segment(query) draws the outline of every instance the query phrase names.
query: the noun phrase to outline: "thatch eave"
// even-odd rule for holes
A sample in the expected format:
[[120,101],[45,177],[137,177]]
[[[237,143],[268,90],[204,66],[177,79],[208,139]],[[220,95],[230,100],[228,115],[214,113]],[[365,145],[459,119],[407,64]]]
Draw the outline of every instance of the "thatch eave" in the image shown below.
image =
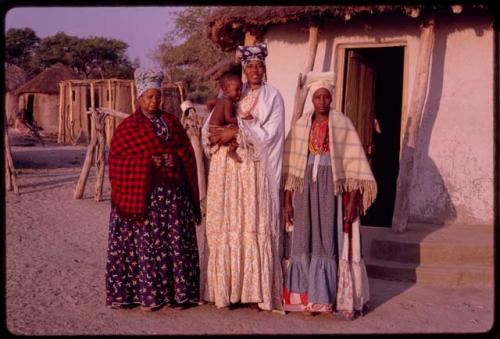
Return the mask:
[[[431,11],[453,13],[450,5],[419,4],[421,5],[374,5],[352,6],[344,5],[322,6],[230,6],[217,9],[206,19],[207,36],[225,51],[234,50],[235,46],[242,43],[246,31],[263,31],[272,25],[289,23],[290,22],[307,21],[311,22],[320,21],[325,18],[347,21],[356,16],[367,15],[372,15],[376,16],[390,14],[416,18],[422,13]],[[468,4],[462,6],[467,10],[489,10],[489,6],[485,4]]]
[[27,75],[25,71],[21,68],[13,64],[5,63],[4,70],[5,68],[5,90],[11,92],[16,90],[20,86],[25,83],[27,79]]
[[18,95],[25,93],[32,93],[55,94],[59,94],[59,82],[63,80],[76,79],[82,79],[79,75],[75,73],[68,67],[60,63],[51,66],[20,87],[14,92]]

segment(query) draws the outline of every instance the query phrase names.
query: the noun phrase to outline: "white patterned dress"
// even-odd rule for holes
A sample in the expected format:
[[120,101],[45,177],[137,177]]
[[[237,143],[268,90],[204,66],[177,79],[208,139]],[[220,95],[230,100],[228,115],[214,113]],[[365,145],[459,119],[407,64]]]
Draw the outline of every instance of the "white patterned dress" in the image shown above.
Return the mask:
[[[275,195],[270,194],[275,178],[269,175],[262,166],[270,166],[268,161],[262,161],[265,149],[259,137],[241,124],[239,138],[241,142],[237,151],[243,162],[239,163],[227,156],[228,146],[209,146],[206,131],[203,138],[205,150],[210,158],[207,193],[206,231],[208,252],[207,277],[204,299],[215,304],[219,308],[235,303],[258,303],[259,308],[266,310],[282,309],[281,296],[282,271],[279,263],[281,255],[276,234],[280,226],[276,221],[274,202]],[[245,107],[254,107],[252,114],[255,118],[252,123],[259,124],[258,120],[260,101],[266,98],[266,90],[263,85],[258,91],[248,91],[240,104],[241,111],[246,114]],[[281,115],[283,111],[275,111],[275,115]],[[251,105],[255,99],[259,104]]]

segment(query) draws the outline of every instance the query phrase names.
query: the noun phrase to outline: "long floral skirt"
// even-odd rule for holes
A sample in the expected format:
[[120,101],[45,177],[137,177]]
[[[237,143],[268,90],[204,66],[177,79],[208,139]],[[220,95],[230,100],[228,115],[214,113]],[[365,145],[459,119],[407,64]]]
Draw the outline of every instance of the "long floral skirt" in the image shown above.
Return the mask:
[[108,244],[108,255],[106,275],[106,306],[120,306],[132,304],[139,304],[145,307],[154,307],[169,303],[197,302],[199,298],[199,264],[193,208],[184,190],[180,188],[175,189],[160,187],[156,187],[149,196],[146,218],[140,222],[120,217],[113,207],[111,211]]

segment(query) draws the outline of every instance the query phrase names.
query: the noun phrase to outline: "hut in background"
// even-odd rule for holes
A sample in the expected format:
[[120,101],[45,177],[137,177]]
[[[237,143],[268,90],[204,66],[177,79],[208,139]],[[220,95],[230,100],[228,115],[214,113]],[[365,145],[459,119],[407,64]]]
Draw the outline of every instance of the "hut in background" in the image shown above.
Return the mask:
[[5,63],[5,105],[4,107],[5,111],[5,115],[8,125],[12,125],[15,119],[15,115],[19,110],[18,101],[18,97],[15,92],[16,89],[27,81],[27,75],[25,71],[19,67],[13,64]]
[[45,133],[58,133],[59,90],[58,83],[63,80],[72,79],[80,79],[79,75],[75,73],[68,67],[60,63],[58,63],[48,68],[26,83],[18,88],[15,93],[19,96],[19,108],[24,108],[25,112],[25,119],[30,123],[42,128]]
[[[420,5],[312,6],[285,6],[223,7],[206,20],[209,38],[226,51],[234,51],[237,45],[267,42],[269,54],[266,60],[268,82],[280,90],[284,98],[286,129],[303,109],[310,110],[311,101],[305,98],[300,76],[310,71],[334,71],[336,87],[333,107],[351,117],[365,144],[379,188],[378,197],[363,221],[364,225],[392,226],[395,231],[405,230],[408,221],[435,224],[489,225],[493,224],[494,162],[493,156],[494,78],[495,37],[499,28],[493,24],[493,9],[486,4],[441,5],[425,4]],[[381,133],[375,132],[377,124]]]
[[[59,82],[59,99],[60,103],[58,127],[58,143],[76,143],[83,140],[89,141],[91,136],[91,121],[90,117],[86,112],[91,108],[107,108],[126,113],[130,113],[135,110],[135,88],[133,80],[113,79],[88,79],[84,80],[67,80]],[[108,146],[111,140],[113,130],[123,119],[115,117],[109,116],[105,120],[106,136]]]

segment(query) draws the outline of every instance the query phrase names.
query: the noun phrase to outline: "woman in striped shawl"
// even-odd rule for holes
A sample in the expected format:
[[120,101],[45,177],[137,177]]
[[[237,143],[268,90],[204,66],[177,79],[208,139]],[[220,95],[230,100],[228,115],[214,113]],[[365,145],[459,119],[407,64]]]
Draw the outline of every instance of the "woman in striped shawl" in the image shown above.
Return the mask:
[[306,113],[293,125],[286,142],[284,161],[285,216],[287,235],[285,266],[284,306],[286,311],[301,311],[314,314],[321,312],[334,312],[339,318],[352,319],[366,310],[369,294],[368,280],[365,266],[361,254],[359,213],[365,213],[375,198],[377,187],[357,133],[348,117],[341,113],[331,109],[333,88],[333,72],[325,73],[308,73],[307,85],[311,94],[314,110]]

